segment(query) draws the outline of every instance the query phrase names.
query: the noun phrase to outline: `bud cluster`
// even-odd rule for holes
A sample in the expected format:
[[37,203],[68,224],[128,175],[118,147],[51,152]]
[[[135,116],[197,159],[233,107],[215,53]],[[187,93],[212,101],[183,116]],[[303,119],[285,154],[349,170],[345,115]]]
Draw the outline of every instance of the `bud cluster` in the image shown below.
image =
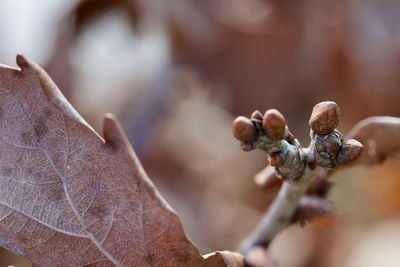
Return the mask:
[[326,101],[318,104],[314,107],[309,121],[311,141],[310,146],[306,149],[302,148],[299,143],[289,131],[285,117],[277,109],[269,109],[263,114],[258,111],[254,111],[250,118],[242,116],[237,117],[233,122],[232,126],[234,137],[241,142],[241,146],[243,150],[248,151],[259,148],[268,153],[270,165],[275,167],[278,174],[284,178],[296,179],[300,177],[306,165],[311,166],[319,166],[330,169],[335,168],[337,164],[343,165],[351,163],[358,158],[362,151],[363,145],[354,139],[344,141],[343,136],[336,128],[340,120],[340,110],[337,104],[331,101]]
[[361,143],[356,140],[352,139],[345,141],[343,139],[343,135],[335,128],[338,126],[340,119],[340,110],[337,104],[331,101],[326,101],[318,104],[314,107],[309,121],[309,125],[311,129],[310,135],[312,140],[310,145],[311,157],[312,161],[315,165],[331,169],[335,168],[337,164],[344,165],[349,164],[359,157],[363,147]]

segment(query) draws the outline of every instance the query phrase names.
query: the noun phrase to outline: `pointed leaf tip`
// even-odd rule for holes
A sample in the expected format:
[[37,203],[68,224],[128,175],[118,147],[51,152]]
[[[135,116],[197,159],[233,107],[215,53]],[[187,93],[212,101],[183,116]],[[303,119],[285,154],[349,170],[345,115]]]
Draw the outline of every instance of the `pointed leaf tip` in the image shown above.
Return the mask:
[[16,61],[17,65],[21,68],[25,67],[29,65],[28,60],[21,54],[17,54],[16,59]]
[[117,147],[123,144],[127,144],[128,140],[126,135],[121,125],[118,120],[113,114],[108,113],[104,115],[103,122],[103,136],[107,144],[112,145]]

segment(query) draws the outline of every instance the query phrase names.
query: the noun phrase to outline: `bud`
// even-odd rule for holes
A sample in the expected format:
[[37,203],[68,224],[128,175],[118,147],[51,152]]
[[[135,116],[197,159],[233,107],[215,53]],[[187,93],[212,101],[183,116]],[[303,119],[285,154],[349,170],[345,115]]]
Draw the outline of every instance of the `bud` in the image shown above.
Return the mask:
[[275,152],[270,155],[270,165],[274,167],[278,167],[278,168],[283,166],[285,162],[284,163],[284,159],[281,153],[282,152]]
[[361,143],[354,139],[349,139],[343,143],[337,156],[337,163],[341,165],[346,165],[356,160],[361,154],[363,150],[363,146]]
[[286,126],[287,130],[287,131],[285,130],[287,134],[286,133],[285,139],[288,143],[293,144],[295,144],[295,138],[294,136]]
[[273,139],[281,139],[284,137],[286,124],[286,120],[284,117],[278,110],[274,109],[270,109],[265,112],[263,120],[263,127],[267,134]]
[[263,116],[261,112],[257,110],[255,111],[251,114],[251,119],[255,119],[256,120],[261,121],[263,120]]
[[313,163],[319,166],[332,169],[336,166],[336,158],[340,150],[340,148],[343,142],[343,137],[341,133],[335,130],[325,135],[320,135],[316,134],[313,138],[313,146],[311,152],[314,160]]
[[257,133],[255,127],[251,121],[247,118],[243,116],[239,116],[234,120],[232,125],[233,135],[234,135],[236,139],[245,143],[250,143],[255,141],[257,137]]
[[254,149],[252,144],[241,142],[240,145],[241,149],[246,152],[250,151]]
[[324,135],[329,133],[333,131],[337,127],[340,120],[340,110],[338,106],[335,102],[329,101],[324,101],[326,102],[321,102],[314,106],[309,122],[310,128],[317,134]]

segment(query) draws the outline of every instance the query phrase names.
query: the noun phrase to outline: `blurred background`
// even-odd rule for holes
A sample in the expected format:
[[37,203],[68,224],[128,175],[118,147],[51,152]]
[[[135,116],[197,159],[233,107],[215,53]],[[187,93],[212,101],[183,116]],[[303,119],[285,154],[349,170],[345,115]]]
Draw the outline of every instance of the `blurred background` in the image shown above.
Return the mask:
[[[15,54],[22,53],[34,60],[46,69],[76,109],[100,132],[102,114],[113,112],[121,121],[148,174],[173,208],[179,213],[187,233],[203,253],[219,250],[234,250],[247,234],[254,228],[276,193],[262,190],[255,185],[252,177],[266,165],[266,155],[260,152],[243,153],[231,133],[231,122],[236,115],[249,115],[256,109],[263,111],[275,107],[285,115],[291,130],[304,145],[308,145],[308,120],[313,106],[319,101],[330,100],[337,102],[341,108],[342,120],[339,129],[345,134],[357,121],[372,115],[400,116],[400,2],[395,0],[301,1],[279,0],[74,0],[0,0],[0,63],[15,66]],[[388,161],[381,166],[352,168],[336,172],[332,179],[335,184],[328,197],[336,207],[339,220],[334,224],[312,222],[301,228],[298,224],[282,232],[268,250],[281,267],[340,267],[400,266],[400,162]],[[0,266],[30,266],[27,262],[4,251],[0,259]]]

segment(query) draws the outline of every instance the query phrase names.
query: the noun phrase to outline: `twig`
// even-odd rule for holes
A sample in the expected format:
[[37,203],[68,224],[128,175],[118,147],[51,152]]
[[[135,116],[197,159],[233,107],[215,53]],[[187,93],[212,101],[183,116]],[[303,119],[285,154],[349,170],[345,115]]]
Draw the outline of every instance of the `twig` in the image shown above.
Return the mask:
[[239,251],[245,255],[253,248],[257,246],[267,247],[277,233],[288,227],[297,208],[300,200],[309,187],[315,176],[315,170],[307,169],[305,173],[299,181],[285,181],[282,186],[278,194],[266,213],[264,215],[259,224],[253,232],[240,246]]
[[253,248],[257,246],[266,247],[279,232],[291,224],[294,215],[301,199],[306,193],[313,181],[317,176],[317,166],[333,169],[339,164],[347,164],[355,159],[361,154],[362,144],[355,140],[343,141],[343,135],[335,129],[340,121],[340,110],[335,102],[321,102],[314,107],[309,123],[311,130],[310,134],[311,142],[308,148],[303,148],[290,132],[286,124],[285,117],[278,111],[272,108],[263,115],[257,111],[253,113],[250,119],[240,116],[233,123],[233,132],[235,137],[241,141],[241,146],[243,150],[261,149],[268,153],[270,164],[275,167],[277,175],[285,181],[277,196],[255,230],[241,245],[239,251],[245,255]]

